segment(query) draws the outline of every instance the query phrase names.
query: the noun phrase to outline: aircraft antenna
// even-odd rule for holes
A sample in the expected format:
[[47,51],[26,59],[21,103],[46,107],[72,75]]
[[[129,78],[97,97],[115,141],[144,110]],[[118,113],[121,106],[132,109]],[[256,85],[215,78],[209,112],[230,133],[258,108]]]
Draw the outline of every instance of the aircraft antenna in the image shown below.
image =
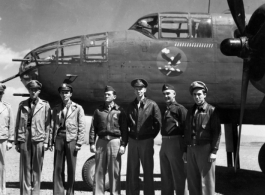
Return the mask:
[[210,8],[211,0],[209,0],[208,7],[208,13],[210,13]]

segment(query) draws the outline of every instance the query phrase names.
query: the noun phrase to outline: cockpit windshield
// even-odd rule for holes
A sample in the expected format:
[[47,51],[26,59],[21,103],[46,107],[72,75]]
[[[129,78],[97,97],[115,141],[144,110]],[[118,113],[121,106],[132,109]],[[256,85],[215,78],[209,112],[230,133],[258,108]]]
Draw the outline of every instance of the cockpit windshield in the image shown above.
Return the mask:
[[195,13],[173,12],[164,12],[166,13],[151,14],[143,17],[138,20],[129,30],[136,30],[144,35],[154,39],[181,39],[200,38],[198,39],[205,38],[213,38],[212,29],[212,20],[210,14],[199,13]]
[[129,30],[135,30],[151,38],[156,39],[158,38],[158,15],[153,15],[155,16],[150,16],[143,18],[139,19]]

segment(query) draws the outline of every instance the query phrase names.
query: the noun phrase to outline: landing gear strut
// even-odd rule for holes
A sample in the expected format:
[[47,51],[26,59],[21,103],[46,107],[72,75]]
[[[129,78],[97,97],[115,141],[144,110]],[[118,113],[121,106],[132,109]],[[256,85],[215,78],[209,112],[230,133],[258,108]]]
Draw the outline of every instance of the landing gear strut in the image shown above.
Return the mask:
[[[227,163],[228,167],[232,167],[234,166],[236,162],[235,161],[237,149],[238,135],[238,131],[237,126],[239,126],[235,123],[231,123],[233,124],[226,124],[224,125],[225,133],[226,148],[227,154]],[[238,157],[237,167],[239,170],[240,166],[240,162]]]

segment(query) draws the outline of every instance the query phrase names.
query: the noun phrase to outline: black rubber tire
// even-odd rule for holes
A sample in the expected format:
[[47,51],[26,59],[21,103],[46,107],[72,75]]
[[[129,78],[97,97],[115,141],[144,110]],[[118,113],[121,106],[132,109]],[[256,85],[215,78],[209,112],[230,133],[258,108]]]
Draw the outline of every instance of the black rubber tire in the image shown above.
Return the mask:
[[258,160],[260,168],[265,175],[265,145],[264,143],[260,149],[258,157]]
[[[90,191],[93,191],[94,174],[95,172],[95,157],[93,154],[84,164],[82,170],[82,176],[83,180],[87,185]],[[109,179],[108,174],[106,174],[105,179],[105,191],[108,191],[109,189]]]

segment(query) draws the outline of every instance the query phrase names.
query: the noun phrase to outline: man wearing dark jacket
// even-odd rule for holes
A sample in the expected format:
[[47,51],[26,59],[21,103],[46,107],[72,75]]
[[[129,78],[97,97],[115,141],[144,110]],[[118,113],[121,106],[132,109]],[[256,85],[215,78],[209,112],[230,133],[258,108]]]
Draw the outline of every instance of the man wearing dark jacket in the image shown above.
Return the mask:
[[135,195],[139,194],[139,183],[140,161],[143,167],[144,181],[144,195],[154,195],[153,167],[154,167],[153,157],[154,151],[154,139],[157,135],[161,127],[161,114],[157,104],[153,101],[145,97],[146,87],[147,89],[148,83],[143,79],[136,79],[131,82],[131,86],[134,88],[134,92],[136,96],[135,100],[129,104],[127,115],[127,123],[130,131],[129,136],[128,156],[127,165],[126,192],[127,195]]
[[190,89],[190,93],[193,97],[195,104],[187,113],[186,125],[185,129],[186,151],[183,155],[184,162],[187,162],[187,168],[188,186],[190,195],[215,195],[215,166],[216,154],[219,147],[220,140],[221,134],[221,128],[220,121],[215,108],[211,105],[206,102],[205,100],[208,89],[204,83],[200,81],[196,81],[191,84]]
[[[125,150],[128,140],[128,131],[126,119],[126,115],[122,108],[117,105],[114,101],[116,98],[116,92],[113,87],[109,86],[105,86],[105,103],[95,110],[91,126],[89,139],[90,149],[92,153],[96,153],[96,164],[95,173],[93,195],[103,195],[104,193],[105,176],[108,169],[109,180],[110,186],[110,194],[115,195],[120,195],[120,188],[121,190],[120,182],[121,160],[121,155],[124,154]],[[95,147],[96,136],[100,137],[99,138]]]
[[160,153],[161,180],[161,195],[174,195],[174,189],[177,195],[187,195],[188,193],[186,182],[187,180],[186,171],[186,167],[182,159],[183,154],[184,150],[184,132],[186,115],[187,111],[185,107],[176,102],[175,98],[176,94],[174,86],[169,84],[164,84],[162,90],[165,100],[167,106],[167,110],[166,110],[162,120],[162,127],[161,129],[162,141]]

